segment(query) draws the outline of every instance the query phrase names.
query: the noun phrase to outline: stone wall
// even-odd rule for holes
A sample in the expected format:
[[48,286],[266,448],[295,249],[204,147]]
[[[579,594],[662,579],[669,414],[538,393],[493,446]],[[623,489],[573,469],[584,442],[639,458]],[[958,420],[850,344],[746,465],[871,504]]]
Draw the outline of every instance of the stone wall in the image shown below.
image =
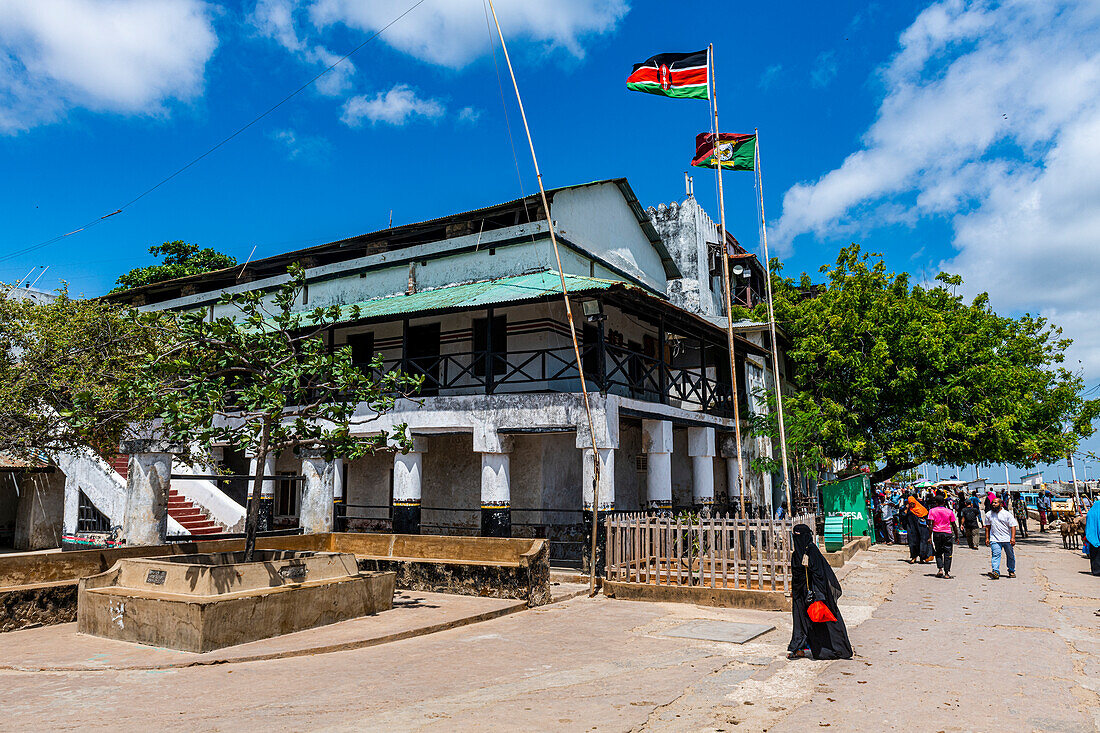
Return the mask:
[[[549,603],[549,544],[538,540],[347,533],[328,533],[261,538],[256,545],[262,549],[312,550],[355,553],[360,569],[398,571],[398,588],[416,590],[524,600],[531,606]],[[243,540],[217,540],[208,542],[92,550],[57,553],[0,556],[0,631],[74,621],[76,617],[76,590],[78,579],[107,571],[118,559],[204,552],[225,552],[243,549]]]

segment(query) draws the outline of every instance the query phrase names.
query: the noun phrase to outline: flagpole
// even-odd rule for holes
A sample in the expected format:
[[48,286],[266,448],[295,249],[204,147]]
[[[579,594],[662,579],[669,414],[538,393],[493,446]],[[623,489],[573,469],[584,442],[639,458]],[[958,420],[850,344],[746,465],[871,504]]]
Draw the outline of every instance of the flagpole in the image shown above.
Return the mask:
[[598,529],[600,458],[596,445],[595,427],[589,400],[585,375],[565,277],[563,270],[553,222],[527,119],[508,51],[492,0],[488,1],[512,80],[527,137],[539,188],[543,209],[546,217],[549,234],[555,256],[574,353],[576,360],[584,409],[586,414],[593,457],[593,489],[591,554],[590,561],[590,595],[595,595],[597,591],[595,583],[596,573],[596,556]]
[[772,357],[779,426],[783,474],[783,484],[789,513],[793,512],[788,473],[788,459],[786,441],[781,382],[778,360],[778,345],[776,335],[769,253],[767,240],[762,181],[762,172],[760,160],[760,150],[759,133],[758,128],[753,130],[756,134],[755,164],[761,221],[761,230],[766,272],[767,298]]
[[[713,60],[713,44],[708,44],[708,63],[710,67],[711,99],[714,123],[714,151],[716,161],[720,214],[720,254],[722,263],[724,296],[726,309],[727,331],[732,397],[734,415],[738,473],[739,517],[744,520],[745,487],[742,443],[739,412],[738,385],[736,369],[734,334],[732,324],[732,307],[729,260],[726,239],[726,227],[721,157],[719,146],[720,133],[716,89],[716,77]],[[707,378],[704,371],[702,378]]]

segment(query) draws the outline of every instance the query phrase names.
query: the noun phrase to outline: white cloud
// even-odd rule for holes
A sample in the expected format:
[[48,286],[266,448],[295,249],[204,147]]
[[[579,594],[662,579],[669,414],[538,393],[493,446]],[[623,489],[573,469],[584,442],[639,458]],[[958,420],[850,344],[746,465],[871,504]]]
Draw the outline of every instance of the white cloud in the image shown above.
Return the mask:
[[324,161],[327,157],[331,150],[331,145],[325,138],[317,136],[303,135],[292,129],[281,129],[273,132],[269,137],[279,143],[285,148],[288,159],[294,161],[303,161],[317,163]]
[[0,0],[0,133],[11,134],[61,118],[69,109],[81,107],[97,111],[131,114],[164,114],[169,101],[190,101],[203,92],[205,67],[217,44],[210,5],[199,0]]
[[[296,54],[304,61],[320,70],[332,66],[342,57],[338,54],[333,53],[323,45],[304,41],[303,35],[308,36],[309,30],[300,28],[300,21],[305,9],[298,0],[258,0],[250,18],[252,24],[261,35],[275,41],[287,50]],[[351,59],[346,59],[319,78],[313,87],[319,92],[327,96],[340,96],[351,87],[356,68]]]
[[364,118],[372,123],[386,123],[401,126],[414,117],[421,117],[431,120],[436,120],[445,114],[445,106],[437,99],[421,99],[412,88],[405,84],[397,84],[388,91],[379,93],[373,97],[361,95],[347,99],[340,120],[352,128],[362,126]]
[[[461,68],[489,52],[486,22],[483,0],[434,0],[423,4],[387,30],[380,39],[391,46],[426,62],[452,68]],[[495,4],[499,20],[510,44],[522,40],[531,41],[552,49],[562,49],[577,57],[584,56],[584,41],[587,37],[612,32],[630,9],[626,0],[498,0]],[[309,7],[310,17],[319,29],[340,24],[368,34],[378,31],[408,8],[409,0],[315,0]]]
[[821,89],[826,88],[836,76],[838,72],[838,64],[835,52],[830,50],[819,54],[815,60],[814,67],[811,72],[811,81],[814,87]]
[[816,181],[793,186],[784,196],[782,216],[774,228],[775,241],[786,247],[803,232],[825,237],[842,232],[864,232],[884,223],[948,216],[953,225],[956,255],[940,263],[942,268],[962,274],[971,293],[988,289],[995,307],[1003,310],[1040,312],[1062,325],[1077,342],[1068,361],[1080,360],[1087,377],[1100,376],[1100,323],[1091,299],[1100,271],[1100,120],[1100,3],[1017,0],[997,5],[946,0],[927,8],[901,36],[899,53],[880,71],[885,93],[875,121],[863,136],[863,147]]
[[783,70],[782,64],[776,63],[767,67],[761,75],[759,82],[759,87],[766,89],[770,88],[773,83],[778,79]]
[[463,122],[469,124],[476,124],[482,115],[482,111],[472,107],[468,106],[462,108],[458,113],[457,118],[459,122]]

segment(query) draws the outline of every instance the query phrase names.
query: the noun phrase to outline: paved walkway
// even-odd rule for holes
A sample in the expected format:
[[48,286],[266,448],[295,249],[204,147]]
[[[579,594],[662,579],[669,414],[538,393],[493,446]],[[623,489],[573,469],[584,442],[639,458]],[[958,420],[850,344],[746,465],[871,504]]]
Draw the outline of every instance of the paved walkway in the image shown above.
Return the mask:
[[[957,581],[937,580],[927,566],[908,566],[901,548],[877,548],[861,554],[841,572],[845,593],[842,606],[859,657],[845,662],[788,661],[782,658],[790,629],[788,615],[582,597],[472,625],[375,647],[285,659],[155,671],[38,672],[0,671],[0,730],[73,729],[147,730],[176,726],[188,730],[610,730],[909,730],[1088,731],[1100,725],[1100,605],[1100,581],[1083,573],[1086,563],[1052,537],[1020,544],[1019,579],[986,580],[988,550],[956,549]],[[773,624],[777,629],[743,645],[668,636],[673,628],[695,618]]]

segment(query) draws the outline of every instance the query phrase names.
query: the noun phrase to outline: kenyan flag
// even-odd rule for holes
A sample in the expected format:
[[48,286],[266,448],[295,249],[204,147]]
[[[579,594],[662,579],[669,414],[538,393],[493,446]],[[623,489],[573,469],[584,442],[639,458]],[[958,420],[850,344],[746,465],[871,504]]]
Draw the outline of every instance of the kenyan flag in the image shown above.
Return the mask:
[[689,53],[668,53],[656,55],[642,63],[636,64],[627,81],[627,87],[631,90],[679,98],[690,98],[709,99],[709,77],[708,50]]
[[697,150],[691,166],[715,168],[720,160],[722,168],[741,171],[753,171],[755,166],[756,134],[719,133],[717,147],[714,143],[714,135],[710,133],[700,133],[697,137]]

